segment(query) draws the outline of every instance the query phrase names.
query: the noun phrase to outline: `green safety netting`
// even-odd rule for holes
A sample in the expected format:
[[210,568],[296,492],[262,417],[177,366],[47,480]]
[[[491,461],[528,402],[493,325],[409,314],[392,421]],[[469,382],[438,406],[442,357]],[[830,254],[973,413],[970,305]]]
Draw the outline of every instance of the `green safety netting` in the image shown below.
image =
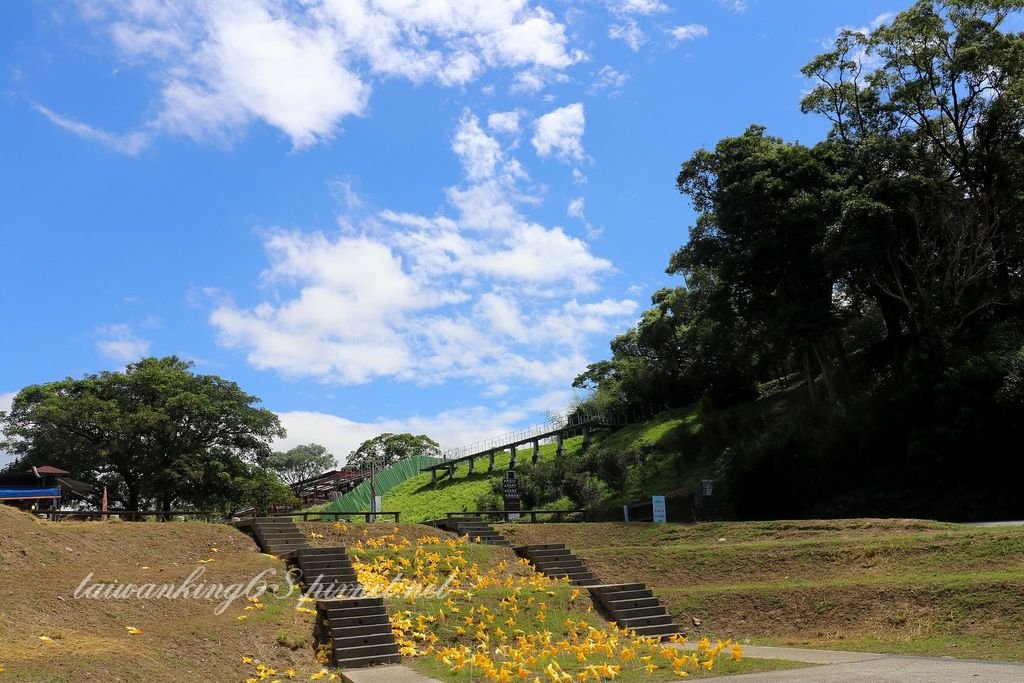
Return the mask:
[[[399,484],[421,473],[421,468],[440,463],[443,459],[424,456],[410,456],[376,472],[374,477],[376,494],[382,496]],[[364,512],[370,510],[370,486],[368,480],[361,483],[352,490],[323,507],[320,511],[327,512]],[[385,502],[382,511],[387,511]]]

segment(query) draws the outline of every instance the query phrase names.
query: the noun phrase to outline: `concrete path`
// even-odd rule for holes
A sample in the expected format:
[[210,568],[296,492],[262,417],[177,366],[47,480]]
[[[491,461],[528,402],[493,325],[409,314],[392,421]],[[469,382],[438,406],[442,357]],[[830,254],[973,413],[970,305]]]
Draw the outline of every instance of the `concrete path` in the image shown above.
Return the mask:
[[1007,527],[1024,526],[1024,520],[1015,520],[1013,521],[1001,521],[979,522],[966,524],[965,526],[986,527]]
[[782,659],[813,664],[817,666],[781,671],[730,676],[727,680],[766,682],[823,683],[861,682],[866,683],[931,683],[938,680],[947,683],[981,682],[1018,683],[1024,680],[1024,665],[1018,664],[971,660],[962,660],[944,657],[915,657],[843,651],[757,646],[744,646],[744,656],[753,659]]
[[[812,683],[932,683],[937,680],[946,683],[1019,683],[1024,681],[1024,664],[955,659],[944,657],[916,657],[845,651],[763,646],[744,646],[744,656],[753,659],[779,659],[802,662],[815,665],[798,669],[732,676],[722,680],[734,681]],[[342,672],[343,679],[349,683],[439,683],[433,679],[402,665],[391,665],[362,669],[354,669]],[[693,644],[683,644],[680,649],[693,650]]]
[[342,670],[342,678],[348,683],[440,683],[436,680],[421,674],[408,667],[401,665],[388,665],[357,669]]

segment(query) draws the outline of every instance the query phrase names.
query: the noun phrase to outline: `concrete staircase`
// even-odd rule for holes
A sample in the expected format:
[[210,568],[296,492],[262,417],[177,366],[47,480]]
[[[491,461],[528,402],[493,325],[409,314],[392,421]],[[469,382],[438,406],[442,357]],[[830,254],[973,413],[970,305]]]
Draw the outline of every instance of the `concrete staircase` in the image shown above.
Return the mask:
[[642,583],[630,583],[626,584],[603,584],[589,587],[590,593],[596,597],[610,619],[616,622],[619,627],[631,629],[639,635],[657,637],[666,637],[682,632],[679,627],[647,586]]
[[601,583],[579,558],[572,553],[562,544],[541,544],[520,546],[512,549],[521,557],[527,559],[536,570],[552,578],[568,577],[571,583],[575,585],[586,586],[597,585]]
[[382,598],[336,598],[328,597],[351,591],[361,595],[361,588],[345,547],[310,547],[305,537],[291,519],[273,517],[245,520],[239,526],[250,530],[264,552],[278,556],[297,567],[301,572],[300,577],[311,597],[324,596],[329,599],[319,599],[316,604],[317,618],[314,630],[316,642],[331,642],[331,663],[335,666],[353,668],[398,663],[401,659]]
[[280,556],[284,556],[291,552],[307,547],[307,540],[295,524],[292,519],[279,517],[263,517],[252,520],[251,530],[264,553]]
[[401,657],[392,631],[388,614],[381,597],[365,598],[322,600],[317,602],[316,642],[331,642],[331,664],[338,667],[353,668],[399,663]]
[[468,534],[470,541],[497,546],[510,547],[510,543],[487,523],[478,517],[454,517],[441,520],[435,520],[429,523],[435,526],[455,533],[461,536]]
[[308,547],[295,550],[291,558],[301,573],[300,575],[308,591],[315,586],[311,592],[313,596],[333,596],[341,592],[348,592],[359,584],[345,547],[336,547]]

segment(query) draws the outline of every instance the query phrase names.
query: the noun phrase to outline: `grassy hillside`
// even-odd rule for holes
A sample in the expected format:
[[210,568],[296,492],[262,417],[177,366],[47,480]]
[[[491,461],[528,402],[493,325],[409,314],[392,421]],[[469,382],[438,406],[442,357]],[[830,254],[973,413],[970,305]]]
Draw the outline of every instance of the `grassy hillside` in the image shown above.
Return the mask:
[[[681,434],[694,434],[698,428],[696,408],[690,407],[664,412],[647,422],[630,425],[611,432],[597,432],[593,445],[626,448],[637,446],[651,446],[665,453],[650,459],[631,473],[625,494],[609,491],[604,501],[594,501],[611,507],[657,493],[664,494],[691,490],[706,473],[708,468],[695,467],[678,455]],[[433,485],[429,473],[417,476],[395,487],[383,497],[383,508],[388,511],[396,510],[402,513],[402,519],[412,522],[441,517],[444,513],[475,509],[475,501],[490,490],[493,482],[500,480],[509,463],[509,455],[505,453],[495,458],[494,473],[486,473],[487,458],[477,459],[474,475],[468,475],[468,464],[460,464],[453,479],[444,479]],[[576,437],[565,440],[566,454],[576,453],[582,446],[582,437]],[[555,458],[556,445],[541,445],[541,461]],[[518,462],[522,464],[531,461],[529,448],[518,453]],[[567,500],[548,507],[572,507]]]
[[311,633],[313,616],[295,611],[296,601],[264,596],[263,608],[245,609],[250,604],[243,594],[220,615],[214,614],[220,599],[74,599],[75,588],[91,574],[90,583],[180,584],[200,566],[205,572],[192,583],[246,584],[263,570],[278,572],[266,580],[280,582],[285,563],[260,553],[251,539],[228,525],[200,523],[45,522],[0,504],[0,662],[0,680],[33,683],[132,682],[241,681],[253,675],[253,666],[242,662],[242,657],[257,659],[282,672],[292,668],[302,680],[321,670],[311,646],[292,648],[278,643],[279,637],[296,638],[295,646]]
[[[403,521],[416,522],[442,517],[447,512],[456,512],[465,509],[474,510],[477,498],[491,490],[492,482],[499,481],[508,467],[510,456],[506,453],[495,457],[495,470],[491,473],[486,472],[488,461],[486,457],[476,460],[475,474],[469,475],[467,463],[456,468],[455,478],[451,479],[446,478],[432,485],[429,472],[412,478],[392,489],[382,500],[383,509],[387,511],[401,511]],[[582,442],[581,436],[565,440],[564,447],[567,453],[575,452],[581,448]],[[556,444],[541,445],[540,457],[543,461],[555,458]],[[517,453],[517,463],[529,462],[532,454],[528,448]]]
[[1024,622],[1024,527],[982,528],[916,520],[801,521],[693,524],[509,524],[501,529],[515,543],[563,542],[580,555],[601,579],[611,582],[641,580],[648,582],[680,623],[698,624],[695,630],[762,644],[866,650],[1024,661],[1024,646],[1019,637],[1019,624]]

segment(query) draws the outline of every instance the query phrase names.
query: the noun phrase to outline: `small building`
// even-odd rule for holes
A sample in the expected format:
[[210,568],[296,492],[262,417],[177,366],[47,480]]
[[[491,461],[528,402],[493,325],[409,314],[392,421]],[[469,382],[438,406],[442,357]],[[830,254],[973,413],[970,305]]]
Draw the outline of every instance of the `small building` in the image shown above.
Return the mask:
[[303,507],[329,502],[341,495],[351,490],[369,476],[369,471],[361,471],[344,469],[330,471],[309,479],[293,484],[291,488],[296,495],[301,501]]
[[62,498],[83,499],[96,488],[88,483],[70,479],[70,472],[48,465],[28,469],[22,472],[10,472],[0,474],[0,503],[12,505],[21,509],[42,512],[60,508]]

